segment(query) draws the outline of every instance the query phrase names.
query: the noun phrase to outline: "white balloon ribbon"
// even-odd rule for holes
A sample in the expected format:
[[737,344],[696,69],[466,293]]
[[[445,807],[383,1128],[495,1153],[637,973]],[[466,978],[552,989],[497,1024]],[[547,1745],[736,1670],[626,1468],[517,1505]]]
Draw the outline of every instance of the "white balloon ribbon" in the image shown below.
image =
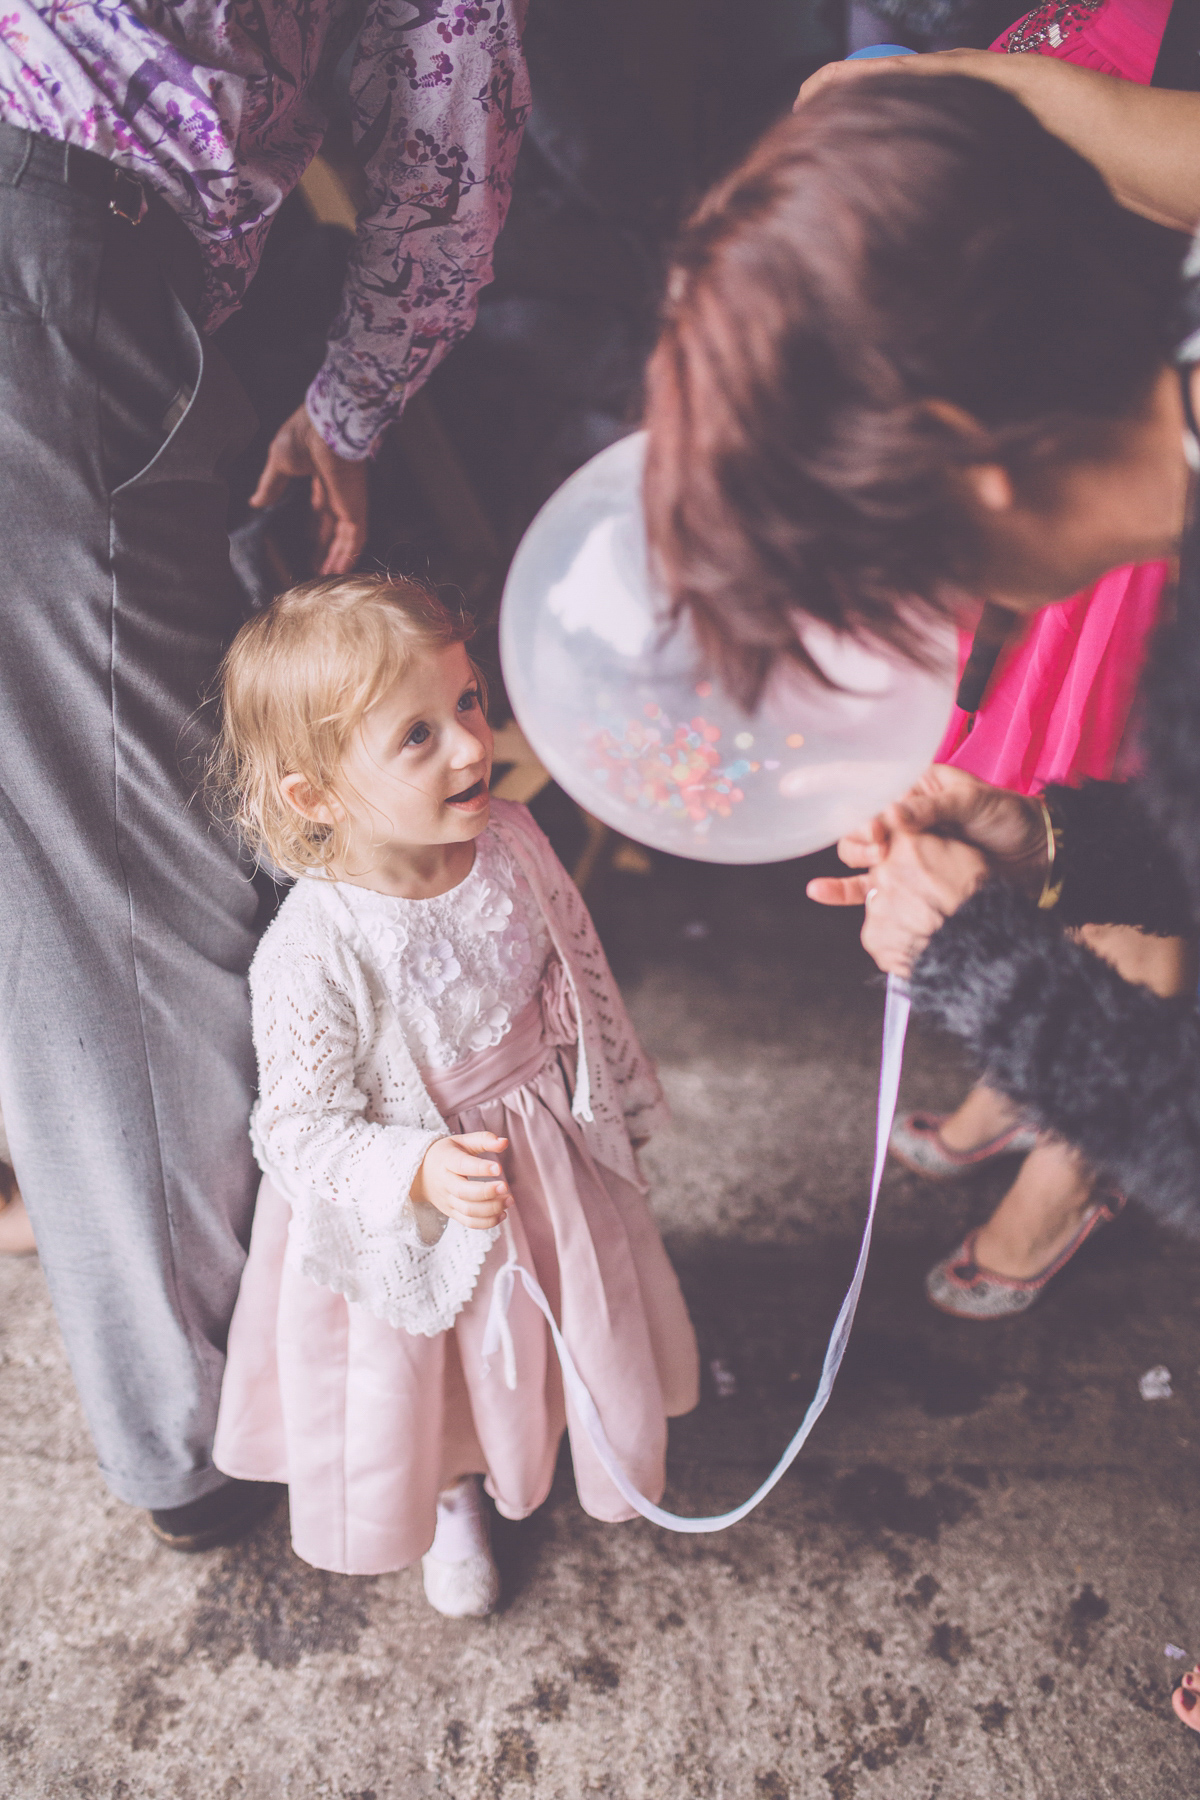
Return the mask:
[[883,1172],[896,1107],[910,1003],[905,983],[889,976],[884,1017],[873,1170],[868,1211],[854,1273],[830,1337],[817,1390],[802,1423],[773,1470],[749,1498],[734,1509],[716,1516],[690,1517],[670,1513],[642,1495],[627,1476],[611,1446],[590,1393],[578,1371],[542,1289],[535,1276],[518,1261],[510,1227],[506,1224],[509,1257],[495,1277],[483,1345],[485,1364],[497,1350],[501,1351],[506,1385],[515,1389],[517,1377],[514,1347],[507,1315],[515,1280],[519,1278],[530,1298],[545,1317],[562,1370],[566,1390],[604,1469],[629,1505],[649,1521],[676,1533],[712,1533],[730,1527],[748,1516],[779,1482],[796,1459],[828,1403],[846,1351],[866,1271]]

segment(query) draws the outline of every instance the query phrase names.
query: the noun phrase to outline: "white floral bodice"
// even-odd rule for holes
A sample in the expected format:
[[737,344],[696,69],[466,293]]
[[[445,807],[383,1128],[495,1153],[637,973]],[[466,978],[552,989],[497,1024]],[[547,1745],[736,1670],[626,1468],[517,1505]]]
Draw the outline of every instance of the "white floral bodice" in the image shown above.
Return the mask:
[[399,899],[346,883],[337,885],[374,957],[376,967],[420,1068],[440,1071],[499,1043],[515,1017],[536,992],[552,945],[547,924],[524,875],[489,829],[478,838],[474,866],[464,881],[443,895],[423,900]]

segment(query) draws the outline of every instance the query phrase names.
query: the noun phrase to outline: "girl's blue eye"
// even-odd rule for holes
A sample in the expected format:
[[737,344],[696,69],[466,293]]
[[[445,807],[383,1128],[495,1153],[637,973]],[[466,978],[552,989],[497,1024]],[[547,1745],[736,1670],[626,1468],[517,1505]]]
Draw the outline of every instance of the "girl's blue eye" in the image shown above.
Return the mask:
[[472,688],[462,695],[458,704],[458,710],[463,713],[472,710],[479,704],[480,697],[478,688]]
[[406,742],[411,745],[422,745],[428,740],[431,734],[428,726],[424,724],[417,724],[411,731]]

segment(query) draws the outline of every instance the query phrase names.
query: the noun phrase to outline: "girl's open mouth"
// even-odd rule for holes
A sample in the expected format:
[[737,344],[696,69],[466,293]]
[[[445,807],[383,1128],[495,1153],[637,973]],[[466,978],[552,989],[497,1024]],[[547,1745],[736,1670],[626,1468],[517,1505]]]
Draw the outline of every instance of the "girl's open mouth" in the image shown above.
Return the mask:
[[471,786],[447,799],[446,804],[466,811],[475,811],[488,802],[489,796],[486,782],[482,778]]

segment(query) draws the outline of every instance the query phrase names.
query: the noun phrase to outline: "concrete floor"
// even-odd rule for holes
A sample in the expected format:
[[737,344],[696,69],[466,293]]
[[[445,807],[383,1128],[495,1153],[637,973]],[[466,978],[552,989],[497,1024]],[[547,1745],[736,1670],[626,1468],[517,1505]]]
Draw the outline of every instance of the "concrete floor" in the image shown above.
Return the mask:
[[[99,1482],[37,1263],[0,1266],[0,1795],[30,1800],[422,1800],[677,1800],[993,1800],[1181,1800],[1200,1786],[1200,1742],[1170,1716],[1167,1641],[1200,1653],[1200,1594],[1193,1524],[1200,1417],[1200,1257],[1130,1216],[1102,1234],[1022,1321],[975,1327],[934,1314],[920,1292],[923,1269],[1003,1188],[996,1172],[936,1190],[893,1169],[856,1333],[836,1396],[799,1464],[752,1520],[719,1537],[675,1537],[640,1522],[605,1528],[580,1513],[566,1465],[540,1516],[496,1531],[507,1601],[490,1621],[449,1623],[427,1609],[416,1571],[365,1581],[318,1574],[292,1557],[282,1515],[241,1546],[189,1560],[169,1554]],[[881,1003],[847,917],[822,914],[801,900],[804,866],[733,872],[666,863],[651,877],[608,875],[592,899],[675,1108],[675,1129],[651,1151],[658,1212],[684,1280],[708,1363],[719,1358],[738,1385],[674,1427],[669,1503],[696,1512],[730,1506],[756,1486],[802,1415],[848,1272],[864,1207]],[[904,1095],[920,1105],[955,1099],[965,1082],[952,1045],[914,1035]],[[1158,1362],[1172,1369],[1175,1398],[1143,1403],[1136,1378]]]

